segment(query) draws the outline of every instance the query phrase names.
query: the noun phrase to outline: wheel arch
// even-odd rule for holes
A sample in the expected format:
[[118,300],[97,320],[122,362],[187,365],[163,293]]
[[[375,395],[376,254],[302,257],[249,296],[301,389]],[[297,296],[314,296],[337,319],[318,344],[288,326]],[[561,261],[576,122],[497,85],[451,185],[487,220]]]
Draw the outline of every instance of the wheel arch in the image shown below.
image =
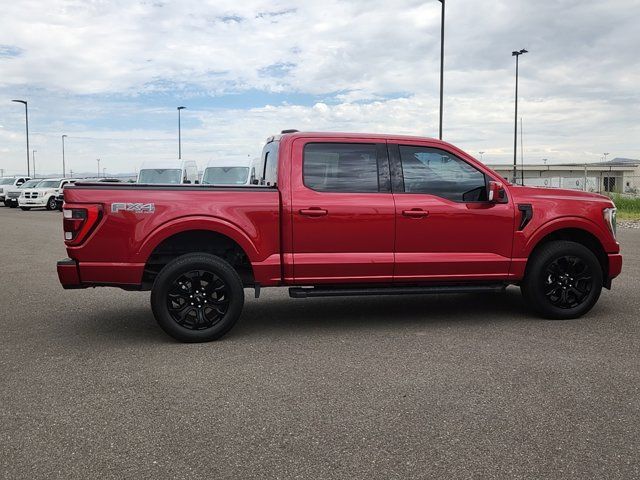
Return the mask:
[[536,236],[535,241],[529,242],[528,247],[527,261],[525,268],[525,275],[528,268],[537,251],[543,246],[551,242],[560,240],[569,241],[581,244],[590,250],[597,258],[602,270],[604,285],[606,288],[610,288],[610,281],[608,278],[609,265],[608,264],[608,256],[603,245],[598,236],[598,231],[587,222],[580,224],[564,225],[554,229],[548,229]]
[[171,260],[183,254],[200,252],[213,254],[226,260],[237,270],[245,285],[252,285],[254,281],[252,261],[258,257],[258,253],[250,239],[244,232],[234,225],[221,219],[206,217],[194,217],[187,219],[181,219],[161,226],[147,238],[138,251],[138,256],[145,264],[142,286],[150,287],[159,271]]

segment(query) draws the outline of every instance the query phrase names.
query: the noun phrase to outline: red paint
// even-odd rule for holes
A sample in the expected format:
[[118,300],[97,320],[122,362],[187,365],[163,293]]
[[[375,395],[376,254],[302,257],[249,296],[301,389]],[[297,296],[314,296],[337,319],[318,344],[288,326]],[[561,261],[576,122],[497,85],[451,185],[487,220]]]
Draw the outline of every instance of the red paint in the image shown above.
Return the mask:
[[[508,184],[496,173],[452,145],[433,139],[387,135],[329,133],[295,133],[282,136],[279,147],[278,189],[209,189],[202,187],[149,189],[105,184],[98,188],[67,187],[64,194],[67,208],[102,207],[102,215],[83,234],[86,238],[66,243],[68,255],[76,263],[58,265],[59,279],[64,286],[81,288],[101,284],[130,287],[140,286],[145,264],[153,251],[162,241],[180,232],[207,230],[229,237],[243,249],[252,264],[255,280],[263,286],[304,285],[347,283],[416,283],[430,281],[502,280],[516,283],[524,274],[527,259],[537,244],[554,231],[570,228],[583,230],[594,236],[608,255],[609,279],[620,273],[622,263],[618,245],[603,220],[602,209],[613,205],[607,197],[577,191],[521,187]],[[329,193],[310,190],[302,182],[302,154],[305,143],[322,141],[434,146],[454,154],[485,173],[487,179],[503,185],[506,199],[503,203],[457,203],[433,195],[409,193]],[[154,203],[155,211],[151,213],[123,211],[112,213],[110,204],[117,203]],[[533,205],[533,218],[523,231],[518,231],[521,213],[517,204]]]

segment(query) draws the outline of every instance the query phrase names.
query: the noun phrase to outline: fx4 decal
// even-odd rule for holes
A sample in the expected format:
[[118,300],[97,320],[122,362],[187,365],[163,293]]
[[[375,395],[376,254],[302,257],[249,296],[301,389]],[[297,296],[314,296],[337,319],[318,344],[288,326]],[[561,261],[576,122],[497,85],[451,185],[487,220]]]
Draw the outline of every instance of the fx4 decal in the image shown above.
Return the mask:
[[132,212],[137,213],[151,213],[155,212],[155,203],[111,203],[111,212],[116,213],[122,211]]

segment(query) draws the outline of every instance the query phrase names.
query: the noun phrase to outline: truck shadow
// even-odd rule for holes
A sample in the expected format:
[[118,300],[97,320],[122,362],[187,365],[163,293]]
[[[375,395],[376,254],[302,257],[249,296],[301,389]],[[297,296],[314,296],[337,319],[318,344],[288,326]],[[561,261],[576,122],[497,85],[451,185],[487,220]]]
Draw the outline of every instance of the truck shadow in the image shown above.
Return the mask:
[[479,324],[491,322],[514,322],[532,318],[532,314],[525,308],[519,289],[512,288],[503,293],[393,296],[345,297],[300,299],[291,299],[282,295],[275,297],[247,301],[242,317],[228,336],[236,338],[281,332],[306,334],[310,331],[386,330],[396,328],[426,327],[452,323]]
[[[256,300],[246,291],[247,299],[243,313],[236,326],[221,341],[241,341],[250,337],[305,335],[312,333],[346,333],[356,331],[383,331],[396,329],[437,328],[449,324],[479,324],[494,322],[519,322],[533,317],[525,308],[519,290],[515,288],[502,293],[435,295],[385,296],[290,299],[284,290],[265,291],[260,299]],[[76,333],[85,341],[116,344],[165,343],[177,343],[159,328],[148,305],[132,308],[120,308],[107,311],[99,310],[83,315],[74,328]]]

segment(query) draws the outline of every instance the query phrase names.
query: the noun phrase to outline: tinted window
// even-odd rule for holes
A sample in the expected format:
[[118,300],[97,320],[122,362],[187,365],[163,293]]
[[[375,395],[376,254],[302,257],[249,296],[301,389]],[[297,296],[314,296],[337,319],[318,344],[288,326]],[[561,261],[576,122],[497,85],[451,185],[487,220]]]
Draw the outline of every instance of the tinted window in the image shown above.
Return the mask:
[[457,157],[445,151],[433,148],[408,146],[399,146],[403,173],[405,192],[416,193],[425,193],[434,195],[454,201],[484,201],[487,197],[484,174]]
[[305,186],[318,191],[337,192],[379,192],[378,181],[377,150],[375,144],[349,144],[327,143],[306,144],[304,151],[303,174]]

